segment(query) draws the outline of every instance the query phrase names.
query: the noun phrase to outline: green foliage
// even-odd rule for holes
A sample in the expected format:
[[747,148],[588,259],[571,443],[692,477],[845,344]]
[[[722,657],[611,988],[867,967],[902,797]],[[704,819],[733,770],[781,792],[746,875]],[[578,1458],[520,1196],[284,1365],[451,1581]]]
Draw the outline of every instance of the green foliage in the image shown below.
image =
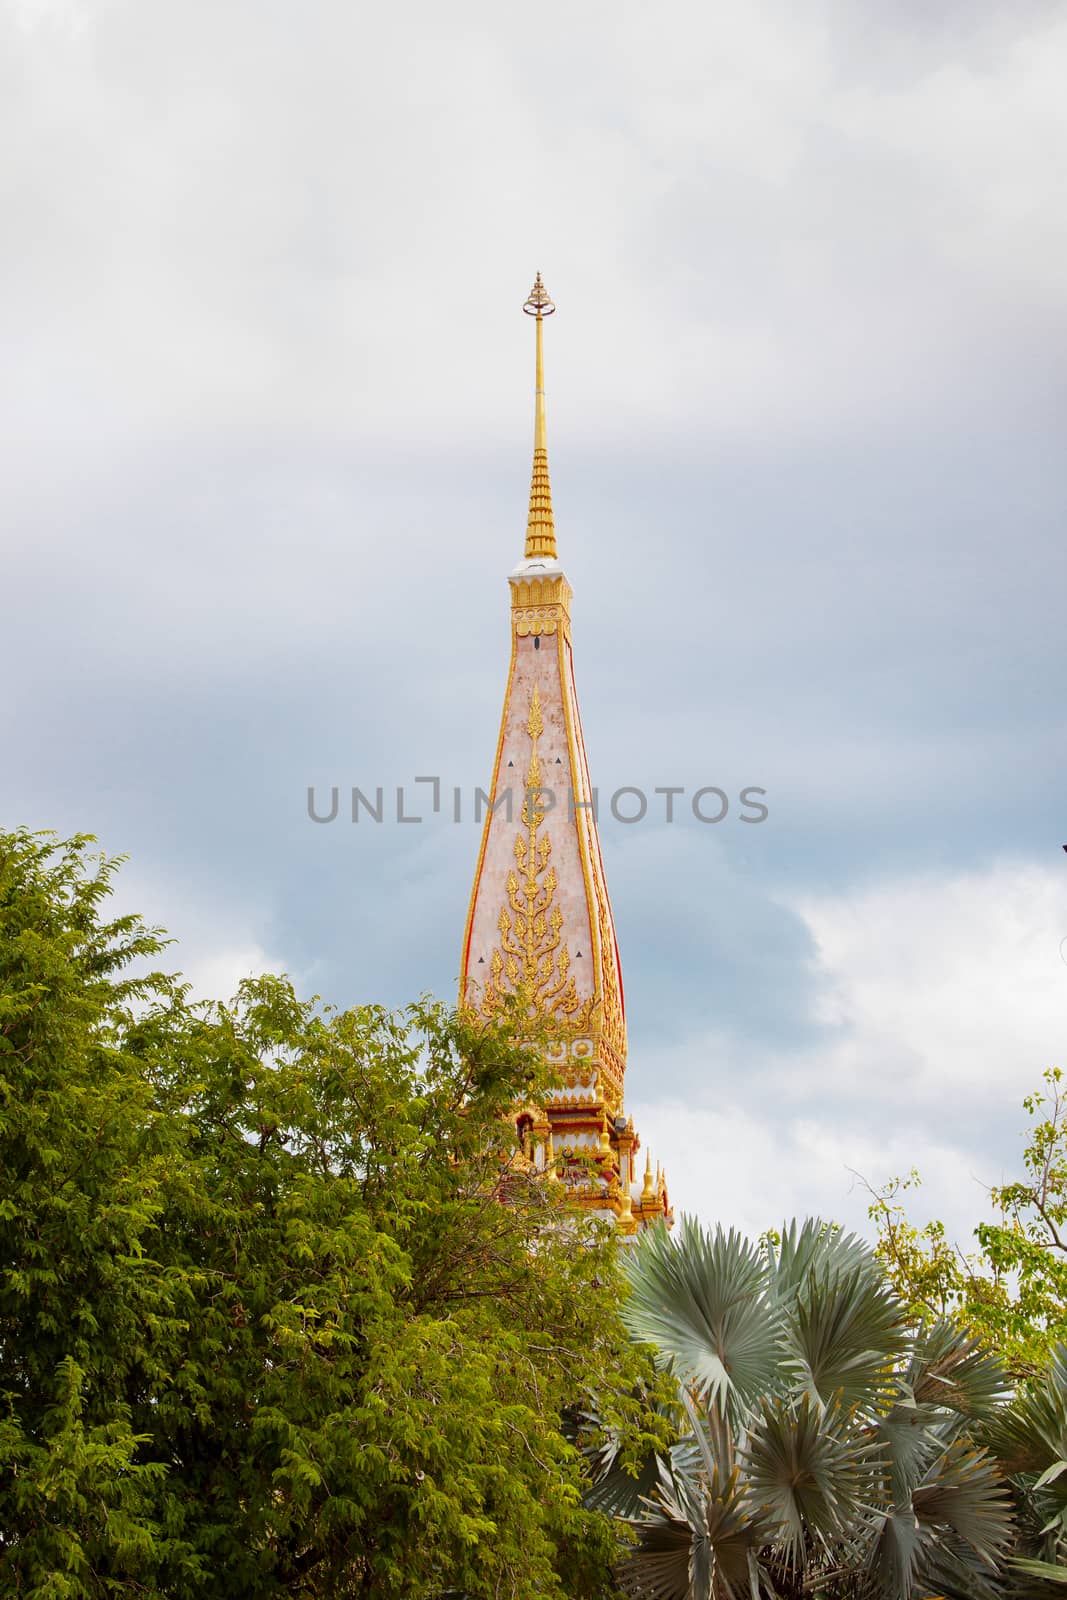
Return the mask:
[[949,1241],[943,1223],[933,1220],[919,1229],[908,1221],[903,1196],[920,1185],[918,1173],[893,1181],[874,1194],[869,1213],[878,1228],[878,1249],[897,1291],[914,1316],[951,1315],[1002,1352],[1011,1370],[1019,1376],[1040,1375],[1056,1347],[1067,1340],[1067,1104],[1061,1071],[1052,1068],[1044,1074],[1043,1087],[1022,1102],[1032,1121],[1021,1180],[989,1191],[996,1219],[976,1227],[977,1250],[962,1252]]
[[1011,1481],[1015,1499],[1016,1547],[1010,1568],[1022,1596],[1033,1597],[1057,1595],[1067,1580],[1067,1347],[1054,1350],[1042,1374],[1024,1383],[1008,1405],[995,1412],[985,1425],[985,1438]]
[[[659,1365],[671,1374],[690,1427],[672,1447],[642,1465],[646,1496],[637,1507],[614,1478],[593,1492],[629,1523],[634,1543],[621,1560],[620,1575],[629,1594],[654,1600],[722,1600],[821,1596],[828,1600],[916,1600],[933,1595],[980,1600],[1002,1593],[1012,1532],[1012,1495],[985,1430],[1005,1400],[1000,1365],[946,1321],[917,1333],[887,1283],[882,1265],[863,1241],[816,1221],[792,1226],[754,1246],[734,1233],[708,1232],[684,1220],[674,1240],[661,1229],[641,1237],[626,1265],[630,1291],[623,1315],[635,1339],[652,1343]],[[1029,1559],[1054,1559],[1055,1549],[1025,1550]]]
[[490,1033],[440,1006],[422,1002],[399,1017],[372,1006],[339,1013],[299,1000],[284,978],[249,980],[231,1004],[191,1005],[183,986],[146,968],[162,954],[161,937],[133,917],[103,918],[115,862],[92,857],[84,837],[63,843],[21,832],[0,837],[0,1594],[39,1600],[91,1600],[119,1594],[197,1600],[276,1596],[591,1596],[605,1593],[615,1542],[609,1517],[582,1503],[583,1460],[611,1439],[623,1465],[671,1437],[649,1362],[629,1341],[616,1315],[620,1273],[613,1233],[565,1211],[555,1186],[512,1170],[514,1098],[544,1089],[534,1057],[504,1026]]
[[640,1239],[626,1266],[630,1290],[623,1314],[634,1338],[650,1342],[688,1423],[667,1450],[654,1446],[625,1473],[602,1451],[591,1499],[626,1522],[632,1540],[621,1558],[620,1577],[634,1600],[925,1600],[1052,1600],[1067,1585],[1067,1345],[1053,1348],[1036,1372],[1012,1386],[1002,1362],[951,1317],[922,1321],[894,1295],[883,1261],[857,1238],[815,1221],[765,1235],[759,1245],[685,1221],[672,1241],[663,1230]]
[[45,1600],[63,1600],[96,1592],[94,1573],[112,1568],[139,1575],[170,1542],[151,1510],[159,1466],[141,1455],[133,1398],[152,1389],[160,1343],[176,1333],[176,1311],[162,1272],[146,1255],[146,1240],[163,1210],[172,1143],[158,1126],[153,1090],[122,1043],[130,1007],[165,997],[164,979],[129,976],[130,965],[159,955],[159,936],[128,917],[104,921],[100,914],[116,863],[87,863],[84,838],[59,848],[21,833],[0,839],[0,1346],[0,1591]]

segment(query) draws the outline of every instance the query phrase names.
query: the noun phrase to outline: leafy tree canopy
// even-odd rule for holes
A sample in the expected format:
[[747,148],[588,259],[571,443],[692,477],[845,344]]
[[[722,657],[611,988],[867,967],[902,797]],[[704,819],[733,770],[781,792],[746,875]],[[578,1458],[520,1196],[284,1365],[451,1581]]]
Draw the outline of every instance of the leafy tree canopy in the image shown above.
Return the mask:
[[989,1190],[994,1218],[975,1227],[976,1250],[962,1251],[948,1237],[943,1223],[935,1220],[918,1227],[908,1220],[905,1196],[921,1184],[914,1169],[906,1179],[895,1179],[873,1195],[869,1213],[878,1228],[878,1249],[898,1293],[914,1315],[925,1317],[950,1314],[997,1349],[1018,1377],[1044,1372],[1057,1346],[1067,1342],[1067,1101],[1059,1068],[1045,1072],[1042,1087],[1022,1102],[1032,1121],[1019,1180]]
[[505,1025],[490,1032],[429,1001],[396,1015],[369,1005],[341,1013],[298,998],[284,977],[249,979],[230,1004],[192,1004],[186,987],[157,970],[165,942],[136,917],[106,914],[116,861],[92,855],[86,837],[63,842],[21,831],[0,836],[0,1592],[33,1600],[91,1600],[116,1594],[206,1600],[276,1596],[574,1596],[605,1594],[615,1542],[609,1517],[581,1502],[582,1456],[610,1432],[627,1462],[668,1437],[669,1422],[643,1399],[651,1367],[616,1319],[619,1267],[611,1231],[566,1212],[555,1185],[512,1170],[514,1098],[543,1092],[541,1069]]

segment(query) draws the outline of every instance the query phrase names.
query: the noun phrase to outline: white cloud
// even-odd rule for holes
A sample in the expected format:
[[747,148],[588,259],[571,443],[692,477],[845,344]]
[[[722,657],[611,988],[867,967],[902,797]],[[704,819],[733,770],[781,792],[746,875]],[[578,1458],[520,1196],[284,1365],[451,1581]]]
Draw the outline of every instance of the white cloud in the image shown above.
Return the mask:
[[[644,1146],[665,1167],[674,1212],[694,1214],[707,1224],[737,1227],[752,1238],[792,1217],[820,1216],[870,1235],[868,1190],[917,1167],[923,1176],[923,1189],[908,1196],[909,1214],[917,1221],[940,1216],[953,1236],[966,1244],[977,1220],[987,1212],[984,1186],[997,1178],[982,1158],[945,1140],[939,1142],[913,1123],[879,1135],[868,1122],[860,1126],[829,1117],[781,1118],[765,1097],[749,1094],[745,1104],[727,1101],[720,1110],[698,1107],[676,1100],[628,1104]],[[761,1099],[763,1110],[751,1105]]]
[[181,976],[191,987],[190,1000],[231,1000],[241,980],[266,973],[289,973],[299,993],[310,993],[313,969],[296,967],[256,937],[270,921],[266,903],[241,905],[205,875],[179,881],[157,866],[153,868],[127,862],[114,880],[113,914],[137,913],[147,926],[160,926],[172,942],[150,965]]
[[230,1000],[242,980],[269,972],[285,971],[284,965],[257,944],[219,945],[198,953],[190,959],[179,952],[177,962],[184,978],[191,986],[190,1000]]
[[[917,1216],[938,1215],[964,1241],[985,1209],[982,1190],[1018,1168],[1026,1119],[1020,1102],[1049,1065],[1067,1065],[1067,971],[1059,950],[1067,930],[1067,875],[1022,862],[1003,862],[981,871],[879,884],[842,896],[802,897],[791,903],[816,941],[816,1017],[827,1029],[822,1043],[799,1048],[755,1049],[723,1032],[684,1043],[642,1069],[643,1099],[631,1108],[646,1143],[666,1166],[677,1207],[757,1232],[789,1215],[819,1213],[863,1227],[868,1197],[851,1174],[857,1172],[875,1186],[918,1166],[925,1185],[913,1208]],[[647,1084],[694,1079],[693,1060],[707,1064],[706,1089],[689,1100],[648,1098]]]
[[812,931],[824,980],[818,1018],[841,1031],[824,1067],[826,1086],[858,1085],[865,1094],[896,1096],[933,1106],[963,1093],[977,1101],[1030,1085],[1042,1069],[1065,1059],[1067,1013],[1067,971],[1060,958],[1060,943],[1067,931],[1067,875],[1053,856],[1050,871],[1023,862],[1003,862],[986,870],[945,877],[933,875],[858,890],[845,897],[803,897],[792,903]]
[[54,30],[73,39],[86,32],[90,25],[91,19],[89,7],[90,0],[9,0],[11,16],[18,27],[26,32],[40,29]]

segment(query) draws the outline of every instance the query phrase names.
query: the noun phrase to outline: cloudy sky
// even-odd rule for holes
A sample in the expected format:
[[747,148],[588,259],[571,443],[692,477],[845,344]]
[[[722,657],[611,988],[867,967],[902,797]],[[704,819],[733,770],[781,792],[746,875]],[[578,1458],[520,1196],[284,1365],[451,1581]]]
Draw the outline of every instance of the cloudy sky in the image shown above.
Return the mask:
[[627,985],[631,1046],[627,1097],[681,1208],[757,1230],[794,1211],[863,1220],[862,1187],[919,1165],[925,1206],[964,1236],[1021,1152],[1021,1097],[1067,1052],[1065,602],[1063,411],[1067,349],[1067,9],[1037,1],[774,3],[356,5],[268,0],[0,0],[0,180],[2,184],[3,760],[0,809],[6,821],[89,832],[130,857],[122,896],[181,939],[175,960],[209,993],[269,964],[338,1004],[453,993],[477,838],[474,822],[312,824],[306,788],[394,787],[428,774],[468,796],[489,777],[508,656],[507,571],[522,552],[532,416],[531,328],[519,309],[538,267],[560,309],[546,329],[550,451],[560,550],[573,585],[576,663],[591,765],[602,794],[624,785],[767,789],[765,824],[664,822],[660,800],[641,824],[601,823]]

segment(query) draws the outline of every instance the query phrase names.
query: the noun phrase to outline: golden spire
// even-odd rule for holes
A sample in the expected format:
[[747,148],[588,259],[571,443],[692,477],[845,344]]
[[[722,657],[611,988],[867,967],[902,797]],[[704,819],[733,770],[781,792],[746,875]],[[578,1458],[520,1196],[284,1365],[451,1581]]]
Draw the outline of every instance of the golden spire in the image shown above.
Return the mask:
[[523,308],[526,313],[536,318],[536,383],[534,453],[525,552],[525,558],[542,557],[555,559],[557,553],[547,456],[545,417],[542,329],[543,318],[553,313],[555,308],[549,297],[538,272],[530,295]]

